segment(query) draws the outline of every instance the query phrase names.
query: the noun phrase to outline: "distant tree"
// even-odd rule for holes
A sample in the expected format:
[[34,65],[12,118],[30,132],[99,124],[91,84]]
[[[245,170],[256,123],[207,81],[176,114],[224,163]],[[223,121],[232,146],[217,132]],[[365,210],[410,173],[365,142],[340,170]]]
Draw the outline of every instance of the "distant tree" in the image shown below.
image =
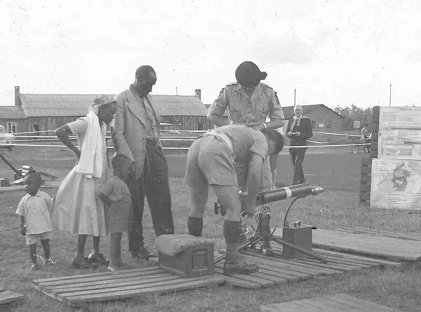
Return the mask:
[[365,123],[371,123],[372,117],[372,108],[360,108],[353,104],[352,103],[350,107],[340,107],[339,105],[334,108],[334,111],[344,116],[345,117],[343,125],[343,129],[346,130],[353,130],[354,128],[354,121],[360,121],[360,128],[362,128],[363,127]]

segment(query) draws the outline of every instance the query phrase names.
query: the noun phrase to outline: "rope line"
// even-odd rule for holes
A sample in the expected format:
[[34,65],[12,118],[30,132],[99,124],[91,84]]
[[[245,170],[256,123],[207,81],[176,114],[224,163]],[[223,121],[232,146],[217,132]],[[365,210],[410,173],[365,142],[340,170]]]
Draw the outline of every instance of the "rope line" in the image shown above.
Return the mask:
[[[43,141],[50,142],[61,142],[55,135],[38,135],[41,133],[54,132],[54,130],[41,130],[39,131],[23,132],[13,133],[14,135],[18,135],[15,139],[13,143],[5,144],[0,143],[0,147],[8,147],[12,146],[17,147],[37,147],[60,148],[67,147],[62,144],[20,144],[21,142],[30,143]],[[335,144],[342,142],[351,137],[360,137],[360,135],[354,135],[350,134],[313,131],[313,133],[323,134],[337,136],[344,136],[346,137],[332,142],[324,142],[308,140],[307,142],[318,145],[295,146],[284,146],[284,149],[299,148],[307,148],[311,149],[316,148],[343,147],[371,146],[371,143],[359,143],[339,144]],[[196,137],[181,137],[177,138],[161,138],[160,141],[192,141],[196,139]],[[190,147],[163,147],[164,150],[188,150]],[[205,130],[176,130],[182,132],[198,133],[198,134],[207,132]],[[70,139],[76,140],[76,136],[69,136]],[[114,149],[114,146],[107,146],[108,149]],[[163,130],[162,133],[165,133],[172,130]],[[111,137],[107,135],[106,139],[111,139]],[[27,140],[20,140],[20,138],[27,138]],[[35,134],[33,135],[22,135],[24,134]]]
[[[311,148],[309,149],[315,148],[336,147],[347,147],[364,146],[368,146],[372,144],[368,143],[359,143],[357,144],[333,144],[309,146],[284,146],[284,149],[301,148]],[[67,148],[65,145],[61,144],[47,145],[49,144],[18,144],[12,143],[14,144],[0,144],[0,147],[41,147],[62,148]],[[163,147],[164,150],[187,150],[190,148],[188,147]],[[107,149],[114,149],[114,147],[112,146],[107,146]]]

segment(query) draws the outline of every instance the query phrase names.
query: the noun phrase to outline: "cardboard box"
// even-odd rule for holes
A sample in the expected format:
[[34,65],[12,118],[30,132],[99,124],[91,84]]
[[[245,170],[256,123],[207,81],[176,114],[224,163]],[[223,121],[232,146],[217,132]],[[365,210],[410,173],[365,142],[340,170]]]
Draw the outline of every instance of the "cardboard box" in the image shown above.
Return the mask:
[[[303,225],[298,227],[283,227],[283,239],[286,241],[309,251],[312,251],[312,225]],[[293,248],[283,245],[283,255],[287,257],[298,258],[302,257],[306,257],[306,255]]]
[[213,270],[214,248],[213,243],[207,243],[189,247],[181,253],[171,256],[158,251],[158,257],[159,265],[162,269],[183,277],[194,277],[213,274]]

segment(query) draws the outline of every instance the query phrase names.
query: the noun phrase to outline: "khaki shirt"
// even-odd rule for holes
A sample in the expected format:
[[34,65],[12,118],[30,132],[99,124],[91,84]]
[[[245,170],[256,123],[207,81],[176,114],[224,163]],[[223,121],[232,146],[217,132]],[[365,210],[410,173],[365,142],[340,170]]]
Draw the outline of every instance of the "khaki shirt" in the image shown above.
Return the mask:
[[270,120],[280,119],[281,120],[285,118],[280,103],[274,90],[266,84],[260,83],[257,85],[250,99],[241,85],[237,83],[233,83],[226,86],[220,93],[218,97],[210,107],[208,113],[208,117],[215,114],[221,117],[223,116],[226,109],[228,106],[229,116],[233,124],[244,124],[250,127],[255,127],[264,123],[269,115]]

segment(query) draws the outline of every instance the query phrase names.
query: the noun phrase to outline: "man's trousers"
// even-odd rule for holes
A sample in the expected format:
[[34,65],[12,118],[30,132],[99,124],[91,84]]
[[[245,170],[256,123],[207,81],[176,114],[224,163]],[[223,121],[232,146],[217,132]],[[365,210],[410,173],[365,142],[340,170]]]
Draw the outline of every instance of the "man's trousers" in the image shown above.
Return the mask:
[[304,183],[305,183],[305,179],[303,170],[303,166],[302,166],[305,155],[306,149],[304,148],[290,148],[289,151],[290,156],[293,167],[294,172],[293,179],[293,185]]
[[168,167],[166,159],[161,148],[156,141],[146,140],[146,157],[143,172],[141,177],[137,179],[132,177],[126,182],[129,188],[132,196],[132,215],[129,226],[129,231],[128,235],[129,241],[129,251],[134,254],[138,253],[140,248],[144,245],[142,220],[144,207],[144,199],[146,195],[150,209],[153,225],[156,236],[163,234],[169,234],[174,233],[174,227],[171,206],[171,197],[168,178]]

